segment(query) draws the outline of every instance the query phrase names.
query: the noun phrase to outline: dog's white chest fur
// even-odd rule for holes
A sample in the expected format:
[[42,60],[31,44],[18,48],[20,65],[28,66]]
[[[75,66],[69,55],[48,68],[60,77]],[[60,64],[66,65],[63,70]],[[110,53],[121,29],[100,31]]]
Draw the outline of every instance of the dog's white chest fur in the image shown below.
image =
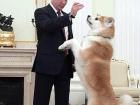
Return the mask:
[[91,46],[92,46],[93,42],[95,41],[96,42],[100,42],[98,43],[102,42],[106,42],[112,44],[110,39],[101,37],[101,36],[94,35],[90,35],[88,36],[82,37],[84,38],[80,41],[78,42],[81,42],[81,46],[80,44],[81,49],[85,49]]

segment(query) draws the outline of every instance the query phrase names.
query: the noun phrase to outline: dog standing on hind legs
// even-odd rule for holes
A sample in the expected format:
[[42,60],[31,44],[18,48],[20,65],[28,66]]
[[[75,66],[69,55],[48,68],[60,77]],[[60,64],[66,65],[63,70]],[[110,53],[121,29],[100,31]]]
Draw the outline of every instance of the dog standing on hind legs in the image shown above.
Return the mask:
[[[104,16],[100,16],[94,17],[88,16],[87,18],[87,22],[89,25],[91,29],[88,34],[87,36],[83,37],[83,39],[79,40],[74,38],[65,42],[61,45],[59,46],[58,50],[70,49],[72,50],[75,58],[75,67],[79,77],[84,86],[87,93],[88,99],[88,105],[132,105],[132,98],[128,96],[123,96],[121,101],[117,101],[110,81],[110,66],[111,60],[113,53],[113,48],[111,42],[111,41],[114,36],[115,29],[114,24],[114,19],[111,17]],[[125,102],[126,98],[128,99],[127,102]]]

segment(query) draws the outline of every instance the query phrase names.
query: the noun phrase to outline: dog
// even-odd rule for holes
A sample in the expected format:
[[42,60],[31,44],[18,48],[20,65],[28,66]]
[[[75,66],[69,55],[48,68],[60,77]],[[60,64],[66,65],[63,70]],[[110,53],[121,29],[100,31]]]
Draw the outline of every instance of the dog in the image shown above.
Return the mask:
[[[71,49],[74,55],[75,59],[75,68],[78,75],[80,79],[84,86],[87,93],[88,101],[88,105],[132,105],[132,103],[133,101],[131,97],[127,95],[123,96],[120,101],[116,100],[115,96],[110,80],[110,65],[113,53],[112,40],[114,37],[115,30],[114,21],[114,17],[100,16],[93,17],[89,15],[88,17],[87,15],[87,22],[90,28],[91,28],[88,34],[81,39],[79,40],[74,38],[70,40],[65,41],[62,45],[60,45],[58,49],[60,50]],[[125,101],[126,99],[127,101],[127,102]]]

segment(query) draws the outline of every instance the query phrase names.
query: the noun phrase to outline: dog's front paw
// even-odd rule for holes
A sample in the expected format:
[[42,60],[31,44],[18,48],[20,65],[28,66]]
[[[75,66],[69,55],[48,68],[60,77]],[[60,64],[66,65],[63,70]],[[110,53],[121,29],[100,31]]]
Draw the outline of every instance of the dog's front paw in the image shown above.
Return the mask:
[[72,48],[71,47],[71,40],[67,40],[69,41],[66,41],[61,45],[58,47],[58,50],[63,50]]
[[59,46],[58,49],[59,50],[64,50],[65,49],[64,44],[63,44]]

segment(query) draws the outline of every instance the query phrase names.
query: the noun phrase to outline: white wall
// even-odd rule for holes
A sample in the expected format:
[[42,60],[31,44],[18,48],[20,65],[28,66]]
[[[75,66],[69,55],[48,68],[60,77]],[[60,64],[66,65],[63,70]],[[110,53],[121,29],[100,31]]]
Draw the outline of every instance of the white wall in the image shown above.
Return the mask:
[[94,15],[100,14],[101,15],[110,16],[114,16],[115,14],[114,9],[115,5],[114,1],[115,3],[115,0],[92,0],[92,10]]
[[18,41],[34,41],[35,39],[35,31],[33,26],[32,25],[31,20],[33,17],[34,10],[35,8],[35,4],[34,0],[0,0],[0,13],[1,13],[6,16],[12,15],[13,19],[14,17],[13,24],[12,24],[15,34],[15,40]]

